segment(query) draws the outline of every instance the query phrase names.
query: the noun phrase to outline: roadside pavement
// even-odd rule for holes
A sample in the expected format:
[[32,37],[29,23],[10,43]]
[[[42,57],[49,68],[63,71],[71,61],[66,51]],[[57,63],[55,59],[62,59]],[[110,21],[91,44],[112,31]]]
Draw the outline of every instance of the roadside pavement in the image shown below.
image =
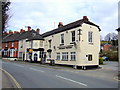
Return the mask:
[[[10,75],[7,71],[3,70],[2,71],[2,88],[20,88],[19,84],[17,82],[12,75]],[[1,69],[0,68],[0,70],[1,70]]]

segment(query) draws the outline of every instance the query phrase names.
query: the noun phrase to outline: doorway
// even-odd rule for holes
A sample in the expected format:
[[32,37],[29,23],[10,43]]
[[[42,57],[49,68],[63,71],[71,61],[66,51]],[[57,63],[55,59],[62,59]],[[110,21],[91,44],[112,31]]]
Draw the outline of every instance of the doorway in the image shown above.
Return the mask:
[[34,62],[37,62],[38,56],[35,52],[34,57]]

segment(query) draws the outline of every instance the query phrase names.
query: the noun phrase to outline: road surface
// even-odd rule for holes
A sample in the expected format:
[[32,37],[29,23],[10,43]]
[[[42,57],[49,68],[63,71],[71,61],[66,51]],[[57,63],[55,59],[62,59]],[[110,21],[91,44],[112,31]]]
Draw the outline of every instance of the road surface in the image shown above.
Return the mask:
[[[18,63],[8,62],[3,61],[2,64],[2,68],[6,70],[8,72],[15,78],[22,88],[118,88],[118,81],[113,79],[105,78],[100,78],[93,75],[93,77],[91,73],[90,72],[90,76],[89,73],[85,72],[82,70],[78,73],[73,72],[64,70],[55,69],[42,67],[27,64],[21,63],[23,64]],[[84,74],[88,73],[87,74],[87,75]],[[102,76],[101,74],[100,76]]]

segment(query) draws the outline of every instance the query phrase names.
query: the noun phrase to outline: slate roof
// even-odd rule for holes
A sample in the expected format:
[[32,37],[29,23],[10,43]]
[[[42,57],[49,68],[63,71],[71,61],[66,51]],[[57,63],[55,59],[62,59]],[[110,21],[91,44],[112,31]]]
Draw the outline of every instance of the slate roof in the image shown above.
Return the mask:
[[42,36],[40,34],[36,33],[32,33],[31,37],[29,37],[27,41],[34,40],[44,40]]
[[120,31],[120,27],[117,29],[115,30]]
[[89,24],[95,26],[99,29],[100,32],[101,30],[98,25],[95,24],[87,20],[83,19],[76,21],[69,24],[65,25],[62,27],[60,27],[56,29],[52,30],[42,34],[43,37],[45,37],[55,34],[68,30],[72,29],[73,28],[79,27],[80,26],[84,23]]
[[[34,40],[38,39],[36,40],[43,40],[42,36],[38,34],[35,30],[29,30],[31,31],[19,32],[21,33],[10,34],[3,38],[2,42],[9,42],[16,41],[24,39]],[[37,36],[33,37],[33,33],[36,33]]]

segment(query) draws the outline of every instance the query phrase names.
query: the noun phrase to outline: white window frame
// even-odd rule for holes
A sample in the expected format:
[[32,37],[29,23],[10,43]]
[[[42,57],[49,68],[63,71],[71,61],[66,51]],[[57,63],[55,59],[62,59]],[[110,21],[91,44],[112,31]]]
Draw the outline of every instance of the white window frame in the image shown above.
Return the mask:
[[71,56],[70,60],[72,61],[76,61],[76,52],[70,52],[70,58]]
[[14,42],[12,42],[12,47],[14,47]]
[[8,47],[8,43],[6,43],[6,47]]
[[43,41],[40,41],[40,47],[43,47]]
[[69,52],[62,52],[62,61],[68,61],[69,58],[68,53]]
[[57,52],[56,55],[56,60],[60,60],[60,52]]
[[48,54],[50,60],[52,56],[52,53],[50,52]]
[[93,33],[94,32],[90,31],[88,33],[88,41],[89,43],[93,43]]
[[[64,44],[65,40],[64,39],[64,34],[61,34],[61,37],[60,44]],[[63,43],[62,41],[63,38]]]
[[[73,36],[73,32],[76,34],[75,32],[76,31],[71,31],[71,40],[72,42],[75,42],[76,38],[75,35]],[[75,40],[73,41],[73,39],[74,37]]]

